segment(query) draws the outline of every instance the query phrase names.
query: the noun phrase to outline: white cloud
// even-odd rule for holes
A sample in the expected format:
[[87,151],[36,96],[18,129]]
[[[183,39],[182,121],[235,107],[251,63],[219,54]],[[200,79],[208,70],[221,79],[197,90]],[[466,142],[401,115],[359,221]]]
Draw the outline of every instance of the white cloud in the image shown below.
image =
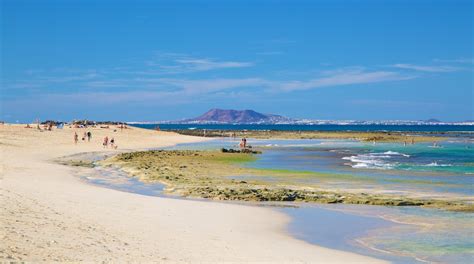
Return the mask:
[[120,87],[126,86],[130,87],[145,88],[168,89],[173,88],[173,91],[179,91],[184,94],[188,95],[193,94],[205,94],[237,88],[256,87],[255,91],[289,92],[300,90],[307,90],[324,87],[328,87],[357,84],[378,83],[382,82],[406,80],[417,77],[413,75],[403,75],[397,72],[383,71],[368,71],[362,68],[358,67],[356,68],[347,68],[324,72],[319,77],[307,80],[288,80],[278,81],[260,78],[227,78],[193,79],[161,78],[138,78],[126,80],[113,80],[106,82],[91,82],[89,86],[96,87],[111,87],[115,86]]
[[93,81],[84,83],[84,86],[92,88],[135,88],[139,90],[153,90],[181,92],[183,94],[190,94],[209,93],[236,88],[252,87],[260,85],[264,85],[267,81],[259,78],[227,78],[205,79],[185,79],[163,78],[134,78],[130,79],[115,79],[100,81]]
[[[1,88],[8,90],[21,89],[40,88],[60,84],[78,83],[92,81],[102,76],[96,73],[83,73],[75,75],[66,75],[56,76],[50,75],[42,76],[44,75],[34,76],[28,76],[28,79],[24,80],[14,81],[16,82],[10,82]],[[32,71],[30,70],[25,73],[28,75],[32,75]],[[35,74],[41,71],[34,71]]]
[[117,87],[122,87],[135,88],[139,90],[168,91],[172,91],[180,94],[184,96],[188,96],[200,94],[207,94],[231,90],[238,88],[255,88],[252,92],[261,92],[265,91],[278,92],[288,92],[346,85],[376,83],[406,80],[416,78],[416,76],[403,74],[397,72],[385,71],[369,71],[360,67],[354,67],[322,72],[318,77],[307,80],[286,80],[278,81],[261,78],[219,78],[197,79],[163,78],[142,78],[122,79],[103,81],[95,81],[84,84],[90,87],[106,88]]
[[204,71],[216,69],[232,68],[236,68],[249,67],[253,66],[254,64],[250,62],[246,62],[224,61],[215,61],[208,59],[196,59],[192,58],[190,59],[180,59],[176,60],[176,62],[186,67],[195,71]]
[[88,73],[86,74],[79,75],[63,76],[54,76],[44,77],[40,77],[40,80],[47,82],[58,83],[66,82],[79,81],[89,80],[98,78],[100,75],[96,73]]
[[456,59],[435,59],[432,61],[436,62],[453,63],[469,63],[474,64],[474,58],[460,58]]
[[37,80],[32,80],[31,83],[16,83],[25,87],[29,84],[31,88],[49,87],[52,85],[60,83],[66,87],[84,88],[84,93],[93,91],[98,92],[104,91],[113,92],[111,89],[122,90],[149,92],[172,92],[184,96],[189,96],[222,92],[227,92],[252,88],[249,92],[257,93],[260,92],[288,92],[346,85],[358,84],[377,83],[412,79],[417,76],[404,74],[392,71],[371,71],[361,67],[353,67],[313,73],[315,77],[304,80],[299,79],[281,80],[273,80],[256,77],[240,78],[205,78],[199,79],[177,78],[159,78],[148,76],[136,75],[129,78],[121,76],[120,78],[110,76],[90,74],[73,77],[68,76],[64,77],[50,77]]
[[266,82],[265,80],[258,78],[227,79],[223,78],[224,79],[205,79],[191,80],[169,79],[161,79],[162,83],[168,84],[177,87],[181,88],[182,91],[187,94],[209,93],[235,88],[252,87],[260,85],[264,85]]
[[307,81],[293,81],[283,82],[276,85],[277,90],[287,91],[306,90],[324,87],[358,84],[377,83],[382,82],[406,80],[416,78],[416,76],[408,75],[403,75],[397,72],[385,71],[367,71],[362,68],[358,67],[356,68],[346,68],[328,72],[324,72],[324,75],[320,77],[311,79]]
[[382,100],[368,99],[365,99],[361,100],[354,100],[350,102],[357,105],[371,106],[378,107],[382,106],[391,107],[429,107],[433,108],[435,107],[439,108],[444,106],[445,105],[437,102],[415,101],[411,101],[389,100]]
[[222,69],[241,68],[254,66],[254,62],[217,60],[210,58],[199,58],[185,54],[173,53],[155,53],[155,59],[147,61],[146,65],[152,68],[138,73],[147,74],[182,74],[187,73],[208,71]]
[[393,67],[403,69],[419,71],[426,72],[452,72],[460,70],[462,70],[458,67],[449,66],[443,65],[445,66],[425,66],[421,65],[405,64],[394,64]]

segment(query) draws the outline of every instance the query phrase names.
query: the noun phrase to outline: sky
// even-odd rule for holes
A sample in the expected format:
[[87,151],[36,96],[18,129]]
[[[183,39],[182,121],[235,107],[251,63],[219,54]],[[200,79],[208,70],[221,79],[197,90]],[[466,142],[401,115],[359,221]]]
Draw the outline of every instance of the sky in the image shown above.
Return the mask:
[[434,118],[446,121],[474,120],[474,88],[473,1],[407,1],[170,1],[94,1],[82,0],[44,1],[1,0],[1,71],[0,120],[11,122],[31,122],[37,118],[67,121],[75,119],[138,121],[175,120],[197,116],[212,108],[235,109],[252,109],[259,112],[277,114],[293,118],[355,120],[420,120]]

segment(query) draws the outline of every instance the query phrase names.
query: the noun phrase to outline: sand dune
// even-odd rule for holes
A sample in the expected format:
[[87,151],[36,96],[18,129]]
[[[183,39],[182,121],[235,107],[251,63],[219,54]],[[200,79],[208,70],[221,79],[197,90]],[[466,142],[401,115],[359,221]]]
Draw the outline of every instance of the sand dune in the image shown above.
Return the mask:
[[[318,247],[293,238],[285,232],[285,227],[290,219],[285,215],[267,208],[221,203],[182,200],[145,196],[92,186],[81,181],[75,175],[88,168],[75,168],[56,164],[53,160],[59,157],[83,152],[132,150],[167,146],[180,143],[201,141],[205,139],[135,128],[121,130],[92,128],[93,137],[91,142],[80,141],[76,146],[73,142],[74,130],[82,137],[85,129],[67,129],[40,132],[33,128],[26,128],[22,125],[0,125],[1,171],[1,188],[0,194],[2,209],[0,213],[1,224],[0,261],[16,260],[37,261],[85,261],[192,262],[202,261],[221,262],[225,261],[240,262],[256,261],[263,262],[371,263],[381,261],[360,255]],[[102,137],[114,137],[118,146],[117,150],[102,148]]]

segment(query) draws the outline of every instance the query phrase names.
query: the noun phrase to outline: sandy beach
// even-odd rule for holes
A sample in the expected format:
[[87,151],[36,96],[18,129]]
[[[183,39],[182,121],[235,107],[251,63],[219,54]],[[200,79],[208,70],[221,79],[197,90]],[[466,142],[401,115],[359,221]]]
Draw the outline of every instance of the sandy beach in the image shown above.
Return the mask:
[[[145,196],[98,187],[82,182],[74,173],[79,169],[58,164],[52,161],[59,157],[86,152],[136,150],[200,141],[206,139],[135,128],[114,131],[114,126],[108,129],[92,128],[92,142],[81,141],[81,137],[86,130],[67,128],[41,132],[34,128],[26,128],[22,125],[0,125],[1,169],[1,199],[2,209],[0,213],[1,225],[0,261],[20,260],[25,261],[79,261],[198,262],[308,262],[331,263],[377,263],[383,261],[355,254],[320,247],[292,238],[285,230],[290,218],[269,208],[222,203],[206,202]],[[106,136],[115,138],[118,150],[103,149],[102,140]],[[79,134],[79,142],[76,146],[73,141],[74,130]]]

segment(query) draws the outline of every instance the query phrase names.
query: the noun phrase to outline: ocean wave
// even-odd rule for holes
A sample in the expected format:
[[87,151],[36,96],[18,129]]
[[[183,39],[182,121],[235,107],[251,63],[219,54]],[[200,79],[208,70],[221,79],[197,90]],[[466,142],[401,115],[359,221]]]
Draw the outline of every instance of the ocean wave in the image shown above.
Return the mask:
[[379,156],[370,155],[359,154],[361,155],[344,157],[341,159],[346,160],[348,160],[352,162],[352,164],[348,164],[353,168],[359,168],[380,169],[391,169],[395,166],[394,165],[386,162]]
[[425,165],[422,166],[431,167],[450,167],[454,165],[450,164],[438,164],[437,162],[433,162]]
[[367,157],[383,158],[391,158],[391,157],[390,155],[386,155],[380,154],[380,155],[376,153],[369,153],[371,154],[367,155]]
[[350,161],[352,163],[347,164],[354,168],[359,168],[380,169],[392,169],[399,164],[397,161],[389,161],[396,156],[400,157],[409,158],[410,155],[393,151],[387,151],[385,152],[376,152],[365,154],[361,154],[350,156],[344,157],[341,159]]
[[382,154],[391,155],[395,155],[407,157],[410,157],[410,155],[402,153],[391,151],[387,151]]
[[388,164],[373,164],[361,163],[357,163],[350,166],[353,168],[358,168],[375,169],[386,169],[384,170],[392,169],[393,167],[392,165]]

